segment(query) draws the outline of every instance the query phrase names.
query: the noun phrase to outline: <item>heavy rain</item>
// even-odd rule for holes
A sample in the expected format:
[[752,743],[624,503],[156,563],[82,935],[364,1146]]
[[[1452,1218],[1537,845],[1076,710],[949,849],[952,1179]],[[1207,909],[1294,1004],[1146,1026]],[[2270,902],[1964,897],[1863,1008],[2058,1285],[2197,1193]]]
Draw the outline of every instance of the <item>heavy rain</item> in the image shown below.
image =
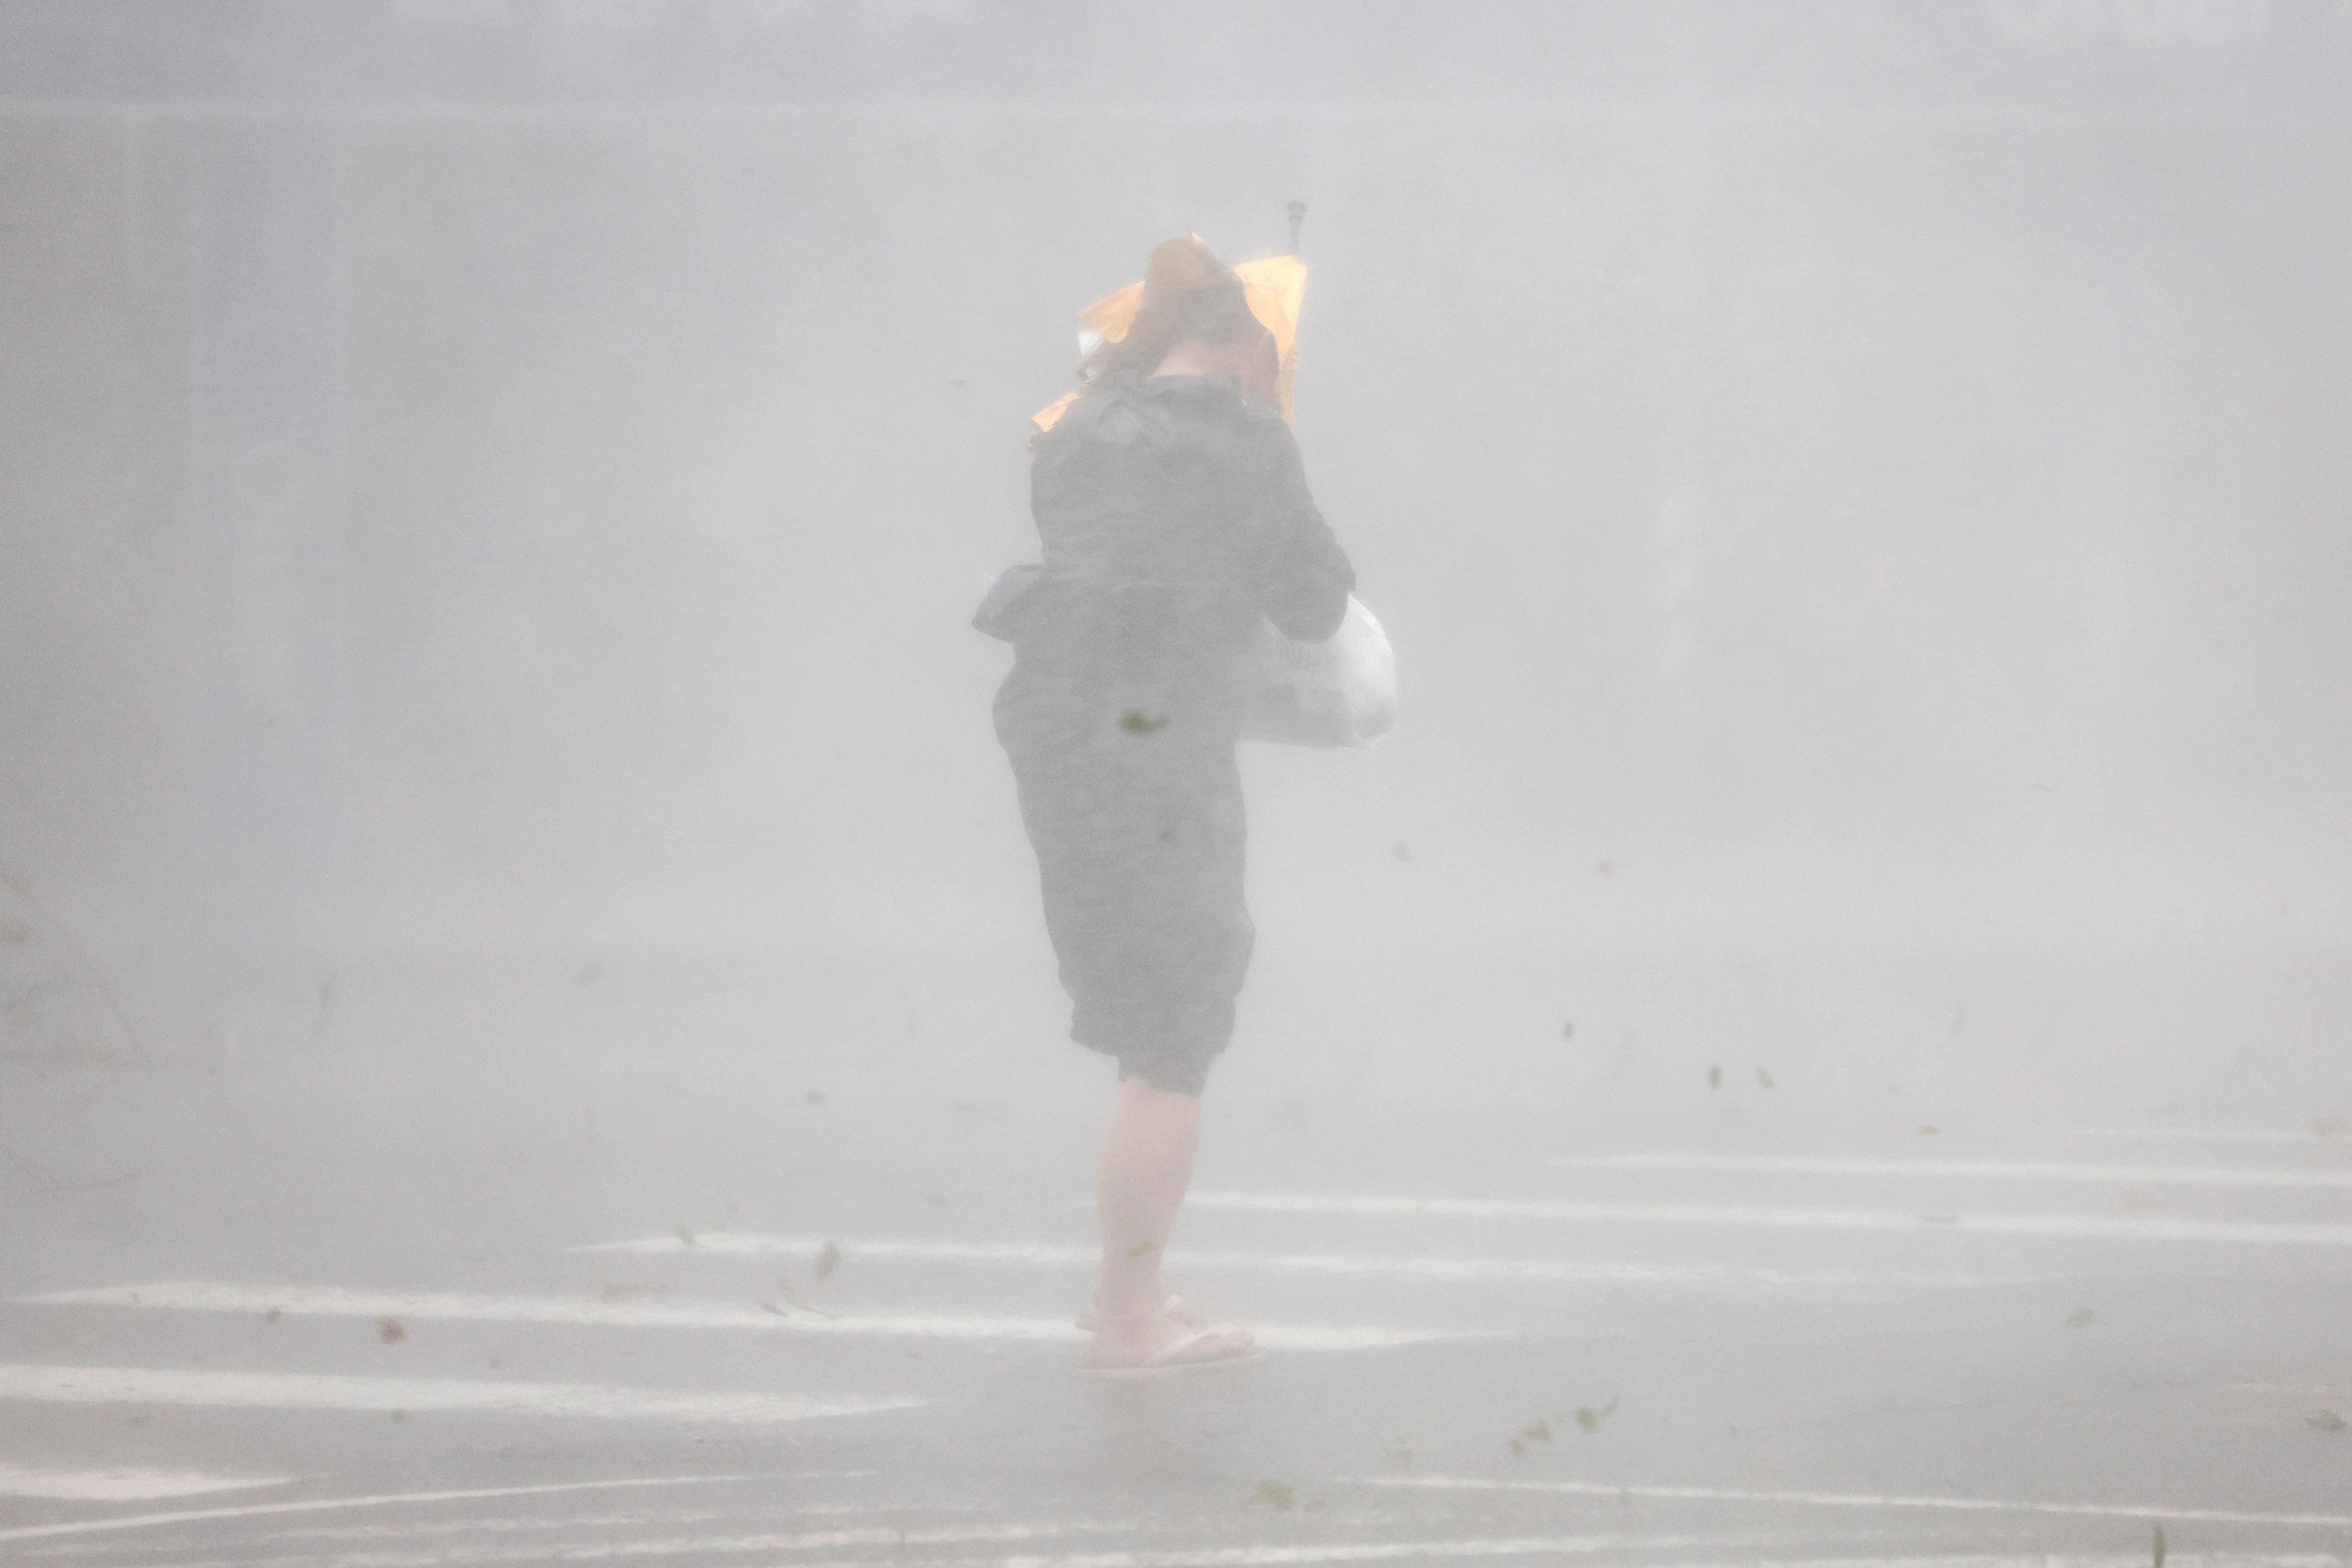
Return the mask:
[[2352,0],[1705,0],[1148,5],[970,0],[0,0],[0,1562],[313,1568],[577,1562],[1159,1568],[1362,1563],[2316,1564],[2352,1562]]

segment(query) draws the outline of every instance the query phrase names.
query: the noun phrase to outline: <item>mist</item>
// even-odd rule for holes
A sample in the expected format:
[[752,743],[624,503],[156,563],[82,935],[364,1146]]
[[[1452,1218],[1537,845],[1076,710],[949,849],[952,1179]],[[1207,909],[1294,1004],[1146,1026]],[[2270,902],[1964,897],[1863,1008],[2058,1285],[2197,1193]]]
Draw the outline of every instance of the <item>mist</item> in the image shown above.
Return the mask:
[[[258,1535],[253,1517],[149,1527],[198,1490],[89,1475],[215,1478],[227,1503],[327,1509],[473,1488],[480,1504],[364,1504],[423,1563],[533,1528],[530,1551],[890,1561],[1342,1561],[1349,1551],[1643,1561],[2097,1557],[2345,1552],[2342,1326],[2351,1178],[2352,619],[2350,8],[2336,0],[1012,6],[936,0],[428,0],[169,8],[4,0],[0,67],[0,1542],[78,1531],[123,1561],[355,1561],[344,1538]],[[986,578],[1034,559],[1029,416],[1076,385],[1076,315],[1190,230],[1231,263],[1284,253],[1304,202],[1296,436],[1312,489],[1397,655],[1395,730],[1361,751],[1241,743],[1255,953],[1169,1267],[1264,1343],[1262,1363],[1108,1391],[1077,1379],[1108,1062],[1076,1047],[992,701],[1012,656],[971,625]]]

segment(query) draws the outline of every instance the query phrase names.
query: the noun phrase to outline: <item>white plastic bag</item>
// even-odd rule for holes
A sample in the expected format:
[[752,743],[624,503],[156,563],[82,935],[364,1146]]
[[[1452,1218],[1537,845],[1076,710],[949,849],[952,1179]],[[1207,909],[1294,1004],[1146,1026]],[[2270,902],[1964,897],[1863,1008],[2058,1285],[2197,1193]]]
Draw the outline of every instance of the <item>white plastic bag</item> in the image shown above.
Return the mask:
[[1261,619],[1252,645],[1249,705],[1242,731],[1244,738],[1321,747],[1363,747],[1390,731],[1397,705],[1394,653],[1378,620],[1351,595],[1339,631],[1324,642],[1306,643],[1289,638]]

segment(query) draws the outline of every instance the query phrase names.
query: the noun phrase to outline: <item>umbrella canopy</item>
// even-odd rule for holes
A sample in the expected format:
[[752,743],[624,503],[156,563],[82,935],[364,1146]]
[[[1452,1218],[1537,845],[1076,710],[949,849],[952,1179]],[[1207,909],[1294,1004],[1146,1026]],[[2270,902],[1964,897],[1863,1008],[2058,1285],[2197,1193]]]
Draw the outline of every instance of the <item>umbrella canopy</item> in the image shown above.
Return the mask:
[[[1150,277],[1091,303],[1079,313],[1082,378],[1088,380],[1100,372],[1109,355],[1140,331],[1139,342],[1166,331],[1183,296],[1230,279],[1238,279],[1250,310],[1274,337],[1278,361],[1276,403],[1286,421],[1292,419],[1297,324],[1307,269],[1295,255],[1269,258],[1225,268],[1196,234],[1169,242],[1153,252]],[[1032,424],[1039,434],[1050,428],[1079,394],[1075,391],[1034,415]]]

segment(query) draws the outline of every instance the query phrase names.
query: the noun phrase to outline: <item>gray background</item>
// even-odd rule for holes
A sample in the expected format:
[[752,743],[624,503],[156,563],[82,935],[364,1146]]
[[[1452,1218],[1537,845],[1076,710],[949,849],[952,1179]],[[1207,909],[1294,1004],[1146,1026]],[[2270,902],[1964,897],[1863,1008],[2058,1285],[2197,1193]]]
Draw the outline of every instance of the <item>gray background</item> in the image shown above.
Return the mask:
[[[1768,1054],[1817,1109],[1919,1089],[2034,1111],[2052,1100],[2342,1112],[2347,716],[2346,576],[2349,10],[2315,0],[1988,0],[1987,4],[1199,7],[445,3],[163,8],[14,3],[1,9],[0,792],[11,1055],[47,1069],[304,1052],[332,1037],[363,973],[715,963],[769,998],[685,1022],[820,1069],[868,1049],[827,1008],[932,1042],[946,1073],[1067,1059],[1029,861],[985,709],[1006,654],[965,626],[982,574],[1026,556],[1024,419],[1070,384],[1073,314],[1187,224],[1238,259],[1279,247],[1286,200],[1310,203],[1298,426],[1311,477],[1400,652],[1402,722],[1366,754],[1249,750],[1260,961],[1233,1082],[1272,1098],[1354,1083],[1365,1105],[1591,1106],[1593,1083],[1690,1089],[1710,1063]],[[575,1059],[545,1021],[499,1036],[520,1083]]]
[[[2347,1132],[2352,1126],[2346,482],[2352,478],[2352,5],[2343,0],[2011,0],[1163,6],[899,0],[0,5],[0,1548],[99,1563],[550,1561],[1350,1562],[1379,1552],[1537,1562],[2141,1562],[2313,1563],[2347,1550]],[[1171,1264],[1191,1297],[1249,1326],[1439,1335],[1111,1390],[1073,1377],[1094,1237],[1086,1194],[1110,1069],[1073,1047],[988,701],[1008,656],[966,626],[983,574],[1027,557],[1025,420],[1072,381],[1074,315],[1188,224],[1236,260],[1277,248],[1291,199],[1310,204],[1298,427],[1310,477],[1399,652],[1402,722],[1367,752],[1245,747],[1258,952]],[[576,1385],[637,1393],[919,1402],[767,1426],[551,1413],[541,1396]],[[131,1469],[225,1476],[240,1489],[106,1501],[70,1488]],[[490,1415],[432,1403],[506,1382],[523,1403]]]

